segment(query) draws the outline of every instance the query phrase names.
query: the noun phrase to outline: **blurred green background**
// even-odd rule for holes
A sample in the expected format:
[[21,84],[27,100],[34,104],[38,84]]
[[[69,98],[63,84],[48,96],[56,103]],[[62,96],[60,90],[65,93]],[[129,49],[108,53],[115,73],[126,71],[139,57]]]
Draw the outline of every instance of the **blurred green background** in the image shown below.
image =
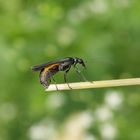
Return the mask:
[[[76,56],[82,58],[86,61],[87,69],[86,73],[81,67],[81,69],[89,80],[99,80],[116,79],[136,77],[140,77],[140,0],[73,0],[69,1],[63,0],[0,0],[0,89],[0,140],[140,140],[140,86],[100,89],[96,89],[55,92],[47,93],[40,84],[38,78],[39,73],[35,73],[31,71],[31,66],[68,56]],[[80,81],[72,69],[68,75],[69,81],[73,82]],[[63,82],[63,73],[59,73],[55,78],[58,84]]]

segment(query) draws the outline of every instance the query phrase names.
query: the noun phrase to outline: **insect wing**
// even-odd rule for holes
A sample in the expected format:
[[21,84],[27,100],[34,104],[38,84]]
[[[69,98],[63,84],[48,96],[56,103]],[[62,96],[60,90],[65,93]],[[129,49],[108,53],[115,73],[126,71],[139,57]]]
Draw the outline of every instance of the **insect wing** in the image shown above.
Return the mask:
[[68,58],[60,59],[62,60],[50,61],[50,62],[39,65],[33,66],[32,69],[34,71],[39,71],[43,69],[44,68],[50,67],[51,65],[58,64],[58,65],[65,62],[71,62],[73,59],[70,57],[66,57]]
[[39,65],[33,66],[32,69],[34,71],[39,71],[43,69],[44,68],[48,68],[53,65],[55,64],[59,64],[59,62],[51,62],[47,63]]

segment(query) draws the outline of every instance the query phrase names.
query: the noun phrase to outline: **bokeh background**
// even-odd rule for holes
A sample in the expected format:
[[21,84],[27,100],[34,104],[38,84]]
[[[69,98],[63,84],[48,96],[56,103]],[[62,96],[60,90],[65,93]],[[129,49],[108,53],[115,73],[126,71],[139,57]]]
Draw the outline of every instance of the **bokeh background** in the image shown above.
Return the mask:
[[[140,77],[140,0],[69,0],[71,1],[61,0],[0,0],[0,140],[140,140],[140,87],[136,86],[130,87],[123,87],[103,89],[96,89],[68,91],[45,92],[38,79],[39,73],[31,72],[31,66],[68,56],[76,56],[82,58],[86,61],[87,69],[86,71],[79,67],[89,80],[103,80]],[[73,69],[68,74],[69,81],[73,82],[80,81]],[[63,83],[63,73],[60,73],[54,77],[58,83]]]

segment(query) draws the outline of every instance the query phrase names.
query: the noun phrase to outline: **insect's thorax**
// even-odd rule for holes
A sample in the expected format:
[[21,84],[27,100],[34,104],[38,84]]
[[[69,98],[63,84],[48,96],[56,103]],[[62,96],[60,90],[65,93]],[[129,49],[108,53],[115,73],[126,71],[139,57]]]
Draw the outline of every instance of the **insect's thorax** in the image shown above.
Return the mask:
[[74,59],[72,58],[67,58],[67,60],[62,63],[60,63],[59,68],[60,71],[65,71],[71,67],[74,63]]

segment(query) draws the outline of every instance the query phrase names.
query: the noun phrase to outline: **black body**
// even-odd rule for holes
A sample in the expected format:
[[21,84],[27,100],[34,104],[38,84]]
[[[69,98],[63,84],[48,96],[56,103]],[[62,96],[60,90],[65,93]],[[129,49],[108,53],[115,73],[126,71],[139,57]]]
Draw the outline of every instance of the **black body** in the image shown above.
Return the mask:
[[[51,78],[55,83],[54,77],[53,79],[53,75],[59,72],[59,71],[63,71],[65,72],[64,75],[64,79],[67,84],[68,84],[67,81],[66,75],[70,69],[72,65],[74,67],[76,71],[79,75],[84,76],[80,74],[80,70],[76,67],[76,63],[77,65],[78,63],[82,65],[84,67],[85,67],[85,63],[84,62],[81,58],[73,57],[68,57],[60,60],[53,61],[43,64],[32,67],[32,70],[35,71],[40,71],[40,83],[46,88],[48,88],[49,84],[50,86]],[[86,80],[85,77],[84,78],[83,76],[84,80]],[[71,88],[69,85],[68,86]],[[57,89],[57,86],[56,87]]]

